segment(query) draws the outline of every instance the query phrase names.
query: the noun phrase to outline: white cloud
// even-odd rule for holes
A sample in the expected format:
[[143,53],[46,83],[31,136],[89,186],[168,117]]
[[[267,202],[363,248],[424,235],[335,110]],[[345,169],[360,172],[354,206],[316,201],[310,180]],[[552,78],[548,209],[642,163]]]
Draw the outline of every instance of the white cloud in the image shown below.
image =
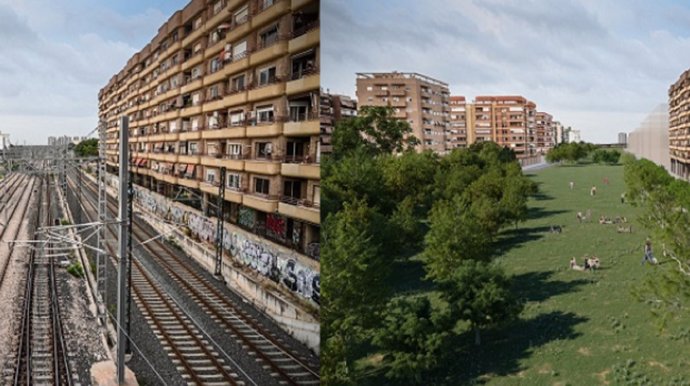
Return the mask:
[[[549,112],[566,124],[582,130],[584,139],[600,142],[615,142],[618,131],[631,131],[653,107],[667,99],[667,89],[690,64],[690,29],[686,26],[681,30],[679,20],[690,19],[690,9],[682,8],[683,12],[668,13],[675,5],[637,1],[630,2],[570,1],[532,1],[504,0],[466,1],[438,0],[433,2],[387,1],[377,2],[376,13],[360,1],[332,1],[324,4],[322,33],[323,61],[322,84],[333,91],[354,95],[355,72],[399,70],[423,73],[449,83],[453,94],[472,97],[483,94],[521,94],[537,103],[539,109]],[[395,16],[396,9],[408,9],[406,16]]]
[[[53,135],[84,135],[97,125],[98,92],[126,63],[129,58],[152,38],[161,24],[170,16],[159,10],[144,7],[131,15],[125,15],[94,1],[36,0],[19,2],[0,0],[0,53],[3,59],[0,63],[0,131],[10,134],[14,143],[47,143],[47,137]],[[178,0],[180,8],[185,4]]]

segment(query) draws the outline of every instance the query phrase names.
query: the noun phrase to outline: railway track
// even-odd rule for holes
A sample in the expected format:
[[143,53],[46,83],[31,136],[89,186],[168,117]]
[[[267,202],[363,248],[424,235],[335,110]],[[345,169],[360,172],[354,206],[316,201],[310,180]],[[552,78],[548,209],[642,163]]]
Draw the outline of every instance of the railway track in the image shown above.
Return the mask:
[[[132,266],[132,289],[133,299],[143,316],[163,347],[182,378],[190,385],[257,385],[254,381],[235,364],[232,359],[217,349],[171,297],[161,287],[138,261],[134,260]],[[88,217],[93,221],[97,218],[97,207],[91,200],[86,200],[89,208],[84,207]],[[106,248],[114,264],[118,264],[115,259],[116,251],[112,243],[106,242]],[[108,226],[108,231],[116,238],[115,232]],[[69,184],[74,186],[70,179]]]
[[[236,305],[200,274],[189,267],[188,261],[183,260],[166,244],[158,239],[142,245],[155,258],[156,262],[165,272],[183,291],[191,299],[217,324],[248,353],[256,358],[265,371],[280,384],[299,385],[320,385],[319,366],[315,360],[295,354],[289,343],[272,332],[258,320]],[[133,238],[139,242],[152,239],[157,236],[134,220],[133,225]],[[92,184],[87,184],[92,197],[96,192]],[[115,213],[115,206],[109,196],[108,205]]]
[[[1,289],[5,279],[9,264],[13,257],[15,252],[15,247],[12,242],[17,239],[21,231],[25,216],[28,210],[36,180],[23,174],[21,177],[14,181],[12,186],[8,188],[9,192],[9,197],[2,209],[2,213],[8,215],[2,217],[2,228],[0,231],[0,256],[1,260],[0,273],[0,289]],[[19,188],[28,182],[30,183],[29,194],[24,194]]]
[[[66,340],[63,328],[55,273],[54,258],[46,253],[46,245],[50,250],[50,244],[45,241],[31,251],[28,265],[18,342],[14,366],[13,385],[74,385],[77,377],[71,373],[68,357]],[[39,191],[43,198],[39,200],[36,213],[36,227],[52,224],[50,179],[44,176],[40,181]],[[40,239],[44,238],[37,232]]]

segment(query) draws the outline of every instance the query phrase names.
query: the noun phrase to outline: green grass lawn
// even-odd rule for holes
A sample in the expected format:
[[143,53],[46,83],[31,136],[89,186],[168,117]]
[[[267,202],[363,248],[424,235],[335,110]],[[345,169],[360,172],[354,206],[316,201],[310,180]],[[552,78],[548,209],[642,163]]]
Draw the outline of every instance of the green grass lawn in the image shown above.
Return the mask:
[[[635,384],[664,385],[687,384],[680,381],[690,379],[690,340],[673,338],[682,325],[676,320],[663,334],[646,306],[634,299],[630,292],[648,275],[655,275],[656,266],[640,265],[644,241],[649,235],[636,221],[638,209],[620,202],[620,195],[625,189],[622,166],[554,166],[529,175],[539,184],[540,195],[530,201],[530,218],[517,229],[506,229],[502,234],[498,262],[514,277],[516,291],[527,303],[518,321],[508,327],[484,333],[482,347],[473,348],[469,334],[456,344],[472,349],[461,351],[449,365],[447,384],[485,383],[491,385],[598,385]],[[411,296],[423,293],[433,294],[433,288],[420,280],[424,270],[417,260],[400,267],[396,280],[397,290]],[[569,270],[569,260],[576,256],[580,265],[585,254],[599,256],[602,267],[596,273]],[[626,216],[633,229],[633,234],[618,234],[615,225],[602,225],[597,222],[600,215],[611,217]],[[589,222],[579,223],[575,214],[590,209],[592,216]],[[562,234],[549,234],[550,225],[563,225]],[[597,196],[590,197],[591,185],[597,185]],[[371,356],[365,369],[376,369]],[[575,182],[575,189],[569,190],[569,181]],[[655,252],[659,256],[661,248],[655,244]],[[605,176],[610,180],[608,186],[603,183]]]

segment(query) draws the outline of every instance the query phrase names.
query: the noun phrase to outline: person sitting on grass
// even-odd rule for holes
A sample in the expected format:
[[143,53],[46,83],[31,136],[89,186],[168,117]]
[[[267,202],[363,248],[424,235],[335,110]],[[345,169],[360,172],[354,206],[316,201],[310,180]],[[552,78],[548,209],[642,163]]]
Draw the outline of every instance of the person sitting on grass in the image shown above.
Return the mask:
[[573,257],[570,261],[570,268],[574,270],[581,271],[585,270],[584,269],[582,266],[578,265],[575,257]]

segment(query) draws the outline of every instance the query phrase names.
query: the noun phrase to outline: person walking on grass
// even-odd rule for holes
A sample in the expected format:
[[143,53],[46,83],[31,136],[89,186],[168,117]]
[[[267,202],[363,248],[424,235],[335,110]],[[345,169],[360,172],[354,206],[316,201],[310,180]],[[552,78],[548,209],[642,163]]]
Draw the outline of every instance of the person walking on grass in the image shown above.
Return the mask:
[[590,195],[592,196],[596,196],[596,192],[597,190],[596,186],[593,185],[590,191]]
[[645,264],[645,262],[649,262],[651,264],[655,264],[656,260],[653,256],[652,248],[651,244],[651,240],[647,239],[644,246],[644,256],[641,262],[641,266]]
[[569,183],[570,190],[573,190],[574,188],[574,183],[575,182],[571,181]]

